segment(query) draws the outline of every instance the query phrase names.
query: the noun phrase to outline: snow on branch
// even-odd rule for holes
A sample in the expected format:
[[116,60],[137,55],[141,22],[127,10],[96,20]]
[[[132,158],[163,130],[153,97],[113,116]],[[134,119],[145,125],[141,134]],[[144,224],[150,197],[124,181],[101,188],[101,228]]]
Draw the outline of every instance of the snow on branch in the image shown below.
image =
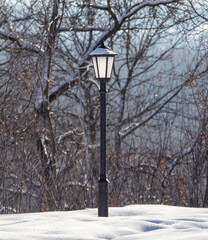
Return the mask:
[[[83,183],[76,181],[70,181],[66,182],[63,186],[65,188],[71,186],[77,187],[86,188],[86,190],[91,190],[92,188],[91,184],[88,184],[88,183],[86,180],[85,183]],[[94,187],[93,188],[94,190]]]
[[40,110],[42,106],[44,99],[42,92],[42,88],[40,87],[39,87],[37,96],[35,102],[35,108],[36,110]]
[[[130,8],[127,10],[125,10],[123,14],[118,21],[114,19],[114,24],[112,24],[112,26],[105,30],[97,40],[88,50],[85,54],[83,58],[83,63],[88,57],[90,52],[94,50],[102,41],[106,39],[120,29],[125,20],[138,12],[138,11],[147,6],[151,6],[164,5],[181,1],[182,0],[153,0],[155,1],[146,0],[134,5]],[[95,8],[103,9],[104,10],[108,10],[111,15],[114,14],[111,9],[110,6],[100,6],[95,3],[95,1],[91,1],[91,5]]]
[[46,137],[42,134],[40,134],[40,137],[41,143],[44,153],[48,160],[47,164],[50,164],[51,162],[51,160],[49,154],[47,150],[46,141]]
[[95,80],[91,79],[87,79],[84,81],[89,82],[93,83],[100,91],[100,86],[98,82]]
[[140,10],[141,9],[147,6],[151,6],[166,5],[172,3],[178,2],[182,0],[155,0],[149,1],[151,0],[146,0],[134,5],[125,12],[122,18],[123,19],[129,18],[130,17]]
[[[35,198],[39,198],[38,197],[37,195],[33,193],[29,193],[28,191],[20,189],[7,188],[6,191],[11,193],[14,194],[16,194],[29,195]],[[1,190],[5,191],[6,190],[2,187],[0,187],[0,191]]]
[[101,32],[105,31],[105,28],[94,26],[78,26],[75,25],[71,26],[63,27],[59,28],[59,32],[63,32],[74,31],[84,32],[89,31],[103,31]]
[[3,62],[0,62],[0,66],[2,66],[10,62],[10,59]]
[[[51,102],[56,99],[61,95],[68,89],[70,84],[74,83],[77,79],[76,77],[67,76],[65,79],[51,89],[49,93],[49,102]],[[42,93],[42,86],[40,86],[39,90],[38,88],[38,93],[36,98],[35,105],[36,110],[40,110],[45,99],[43,94]],[[42,80],[43,82],[43,79]]]
[[39,46],[27,41],[26,41],[16,34],[17,33],[7,31],[2,29],[0,29],[0,38],[2,38],[10,40],[18,44],[20,48],[36,53],[42,53],[40,54],[44,53],[43,48],[42,50]]
[[103,5],[95,2],[95,0],[91,0],[90,2],[90,6],[97,9],[104,10],[108,10],[108,6],[107,5]]
[[43,70],[40,81],[40,86],[38,90],[38,94],[36,98],[35,105],[36,110],[39,110],[42,106],[44,100],[47,101],[46,97],[44,93],[47,86],[47,81],[49,81],[48,76],[49,61],[49,57],[47,53],[47,51],[45,51],[45,53],[43,65]]
[[16,213],[16,210],[15,209],[11,207],[7,207],[3,206],[0,205],[0,214],[12,213]]
[[73,135],[81,136],[85,133],[81,132],[80,131],[80,130],[76,128],[76,129],[68,131],[64,133],[58,137],[58,144],[67,137]]
[[84,55],[82,61],[80,61],[80,65],[82,65],[86,60],[89,56],[89,55],[94,49],[100,45],[102,41],[108,38],[108,36],[112,35],[110,34],[116,31],[116,28],[113,24],[113,26],[103,32],[99,38],[98,37],[97,41],[95,41]]
[[66,79],[60,82],[60,83],[52,88],[49,93],[49,102],[51,102],[56,99],[57,99],[58,96],[62,95],[62,93],[66,91],[68,88],[70,83],[74,82],[75,80],[76,82],[76,78],[74,78],[69,76],[65,78]]

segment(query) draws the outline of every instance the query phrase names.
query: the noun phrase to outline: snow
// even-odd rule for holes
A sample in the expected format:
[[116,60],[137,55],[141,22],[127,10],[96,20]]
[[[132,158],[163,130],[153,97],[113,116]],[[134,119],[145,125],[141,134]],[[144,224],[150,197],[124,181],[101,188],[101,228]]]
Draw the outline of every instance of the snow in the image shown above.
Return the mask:
[[192,208],[178,207],[159,205],[132,205],[120,208],[109,208],[109,218],[97,217],[97,209],[90,209],[66,212],[54,212],[36,213],[20,214],[0,215],[0,239],[5,240],[22,240],[26,239],[51,240],[122,240],[158,240],[156,239],[165,240],[197,240],[207,240],[208,232],[208,209],[204,208]]

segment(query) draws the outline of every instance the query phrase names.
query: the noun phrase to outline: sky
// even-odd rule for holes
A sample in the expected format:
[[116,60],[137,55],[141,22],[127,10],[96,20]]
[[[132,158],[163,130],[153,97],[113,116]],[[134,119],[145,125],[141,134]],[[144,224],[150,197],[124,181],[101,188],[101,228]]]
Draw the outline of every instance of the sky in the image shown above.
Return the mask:
[[97,209],[91,209],[63,212],[51,212],[37,213],[0,215],[0,240],[66,240],[158,240],[208,240],[208,208],[192,208],[178,207],[159,205],[131,205],[126,207],[116,208],[109,208],[109,218],[97,217]]

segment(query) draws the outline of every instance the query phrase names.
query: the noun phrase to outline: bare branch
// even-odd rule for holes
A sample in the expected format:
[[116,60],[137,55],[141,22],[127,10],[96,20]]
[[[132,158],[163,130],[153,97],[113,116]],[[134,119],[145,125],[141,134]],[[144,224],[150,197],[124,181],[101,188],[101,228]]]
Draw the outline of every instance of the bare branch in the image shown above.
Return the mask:
[[164,108],[164,106],[168,104],[173,98],[179,94],[184,87],[185,86],[191,81],[193,81],[193,79],[194,78],[190,77],[184,83],[179,86],[177,91],[171,95],[168,99],[157,108],[148,116],[143,120],[138,122],[136,122],[131,126],[126,128],[122,131],[120,131],[120,136],[123,138],[127,136],[134,131],[140,127],[144,125],[156,115],[160,110]]
[[192,2],[192,1],[189,0],[189,2],[192,8],[197,15],[203,19],[208,22],[208,18],[207,18],[198,12],[194,6]]
[[108,10],[113,19],[115,23],[115,25],[118,25],[118,20],[111,6],[111,0],[109,0],[107,1],[108,5]]

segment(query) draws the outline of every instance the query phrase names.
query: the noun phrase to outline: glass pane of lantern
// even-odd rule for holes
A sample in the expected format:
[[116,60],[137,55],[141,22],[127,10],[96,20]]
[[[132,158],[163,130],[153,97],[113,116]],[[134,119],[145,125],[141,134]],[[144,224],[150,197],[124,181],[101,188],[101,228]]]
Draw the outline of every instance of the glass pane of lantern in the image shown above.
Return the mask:
[[96,57],[92,57],[94,69],[95,71],[95,75],[97,79],[98,77],[98,70],[97,66]]
[[108,59],[104,56],[97,56],[98,66],[99,71],[98,69],[99,72],[99,78],[106,78],[106,59]]
[[111,76],[112,69],[114,60],[114,56],[109,56],[108,59],[107,73],[107,78],[110,78]]

